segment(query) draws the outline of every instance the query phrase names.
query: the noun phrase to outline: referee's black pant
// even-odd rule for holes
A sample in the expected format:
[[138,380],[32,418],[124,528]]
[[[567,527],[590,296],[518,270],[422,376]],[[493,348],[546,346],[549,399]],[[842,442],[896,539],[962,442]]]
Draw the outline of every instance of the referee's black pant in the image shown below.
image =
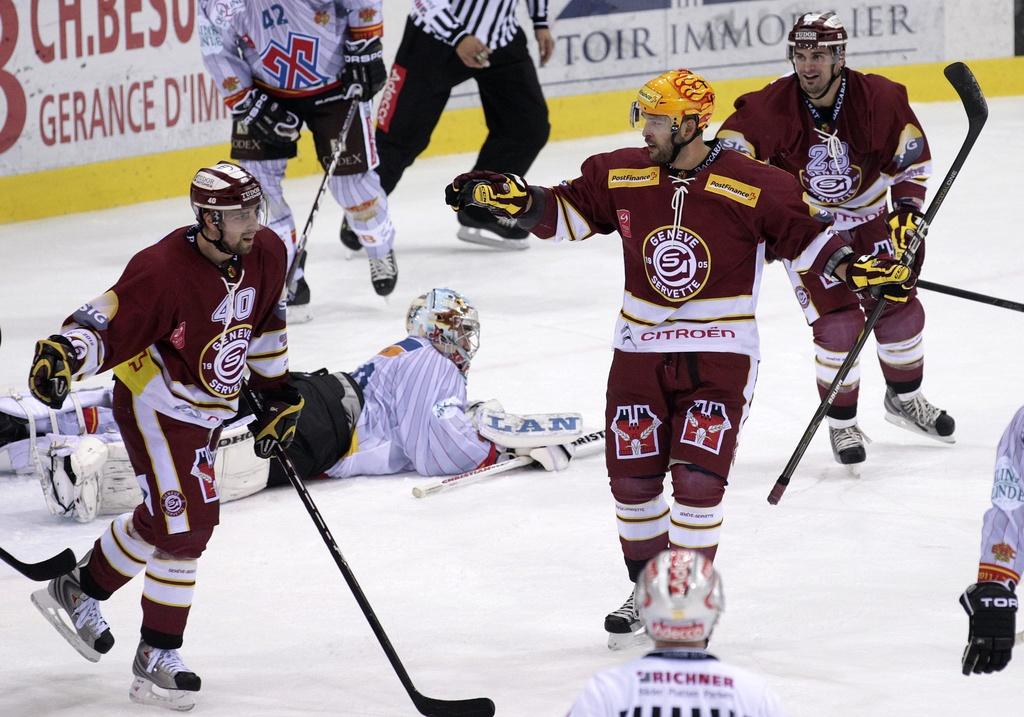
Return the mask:
[[512,42],[490,54],[489,68],[472,69],[465,66],[452,47],[434,38],[408,21],[378,111],[376,140],[380,163],[377,169],[384,191],[390,194],[406,169],[426,147],[455,86],[471,78],[477,82],[488,133],[473,169],[525,174],[547,141],[550,131],[547,107],[533,62],[528,52],[525,32],[520,28]]

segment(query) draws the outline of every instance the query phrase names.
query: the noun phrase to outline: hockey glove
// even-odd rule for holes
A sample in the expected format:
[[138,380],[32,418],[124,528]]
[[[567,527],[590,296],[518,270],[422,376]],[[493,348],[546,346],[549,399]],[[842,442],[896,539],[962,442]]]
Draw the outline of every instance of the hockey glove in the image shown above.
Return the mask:
[[897,261],[902,260],[904,254],[911,245],[915,237],[920,238],[914,250],[915,261],[913,265],[916,271],[920,272],[920,266],[917,260],[919,256],[923,256],[923,245],[928,226],[924,219],[924,215],[915,208],[906,204],[896,206],[887,218],[894,257]]
[[962,671],[963,675],[987,673],[1001,670],[1009,663],[1015,641],[1015,618],[1018,602],[1013,590],[998,582],[982,582],[970,585],[958,600],[969,616],[969,631],[968,642],[962,657]]
[[29,386],[32,396],[54,410],[61,407],[69,391],[72,377],[78,371],[82,364],[69,340],[64,336],[59,334],[37,341],[29,378]]
[[870,255],[863,255],[858,258],[853,255],[847,260],[845,282],[852,291],[859,292],[870,290],[874,296],[894,302],[906,302],[910,292],[916,283],[917,278],[912,269],[892,260]]
[[304,399],[293,386],[287,385],[277,389],[261,391],[260,396],[263,408],[262,412],[258,412],[251,428],[254,439],[254,452],[259,458],[269,459],[273,454],[275,447],[287,448],[294,438],[300,413],[304,405]]
[[272,145],[286,146],[296,142],[299,137],[300,118],[286,109],[276,100],[257,88],[252,88],[245,97],[231,109],[235,121],[247,128],[252,139]]
[[516,455],[521,456],[526,455],[542,466],[548,472],[565,470],[569,464],[575,453],[575,448],[571,443],[533,448],[522,448],[516,449]]
[[459,175],[445,188],[445,202],[457,212],[469,205],[481,206],[499,218],[516,218],[525,213],[530,207],[532,202],[528,185],[522,177],[514,174],[478,170]]
[[343,54],[344,62],[340,77],[347,100],[358,96],[365,103],[383,88],[387,79],[387,73],[382,53],[382,45],[379,38],[345,41]]

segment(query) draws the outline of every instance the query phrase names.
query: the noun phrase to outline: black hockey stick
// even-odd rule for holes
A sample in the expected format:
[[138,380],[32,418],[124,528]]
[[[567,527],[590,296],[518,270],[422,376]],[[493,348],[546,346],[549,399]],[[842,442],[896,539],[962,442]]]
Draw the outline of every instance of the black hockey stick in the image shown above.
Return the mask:
[[[988,117],[987,103],[973,74],[963,62],[955,62],[944,68],[944,74],[960,97],[968,118],[969,128],[960,150],[949,169],[941,185],[924,215],[925,227],[930,224],[963,166]],[[839,391],[839,387],[856,361],[875,325],[888,303],[885,299],[879,299],[869,315],[858,339],[838,371],[827,394],[818,407],[783,471],[770,492],[768,502],[773,505],[778,503],[786,489],[795,470],[820,424]],[[909,266],[922,238],[916,235],[903,256],[902,263]]]
[[952,287],[923,280],[919,280],[916,285],[920,288],[956,297],[970,300],[1020,312],[1024,312],[1024,303],[1020,303]]
[[20,561],[4,550],[0,548],[0,559],[31,580],[43,582],[51,580],[74,569],[77,562],[75,555],[69,547],[60,553],[43,561],[32,563],[27,563]]
[[321,200],[330,178],[334,172],[347,143],[347,138],[360,103],[361,94],[356,94],[349,108],[338,136],[335,149],[332,155],[330,164],[326,170],[320,185],[311,210],[297,244],[295,256],[286,278],[286,284],[291,294],[296,288],[293,284],[296,271],[306,253],[306,246],[310,232],[320,205]]
[[[376,637],[398,677],[420,714],[432,717],[492,717],[495,713],[495,704],[489,698],[476,698],[461,700],[444,700],[427,697],[417,691],[372,608],[304,484],[298,475],[290,458],[280,446],[275,446],[274,454],[292,485],[296,490]],[[242,391],[244,397],[258,414],[264,410],[261,401],[248,386],[244,384]]]

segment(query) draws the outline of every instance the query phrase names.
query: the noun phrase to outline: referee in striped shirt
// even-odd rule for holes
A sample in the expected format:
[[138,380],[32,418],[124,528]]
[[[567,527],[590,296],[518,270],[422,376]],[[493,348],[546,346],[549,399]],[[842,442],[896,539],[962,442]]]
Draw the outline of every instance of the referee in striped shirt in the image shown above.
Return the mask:
[[[470,78],[477,82],[488,134],[473,168],[525,174],[547,141],[550,130],[547,107],[534,65],[528,51],[526,37],[516,18],[517,0],[415,0],[378,109],[376,138],[380,161],[378,171],[384,191],[390,194],[405,171],[425,149],[454,87]],[[485,209],[478,214],[459,212],[460,239],[505,248],[527,248],[527,231],[498,224]],[[543,67],[551,56],[555,45],[547,20],[548,0],[526,0]]]

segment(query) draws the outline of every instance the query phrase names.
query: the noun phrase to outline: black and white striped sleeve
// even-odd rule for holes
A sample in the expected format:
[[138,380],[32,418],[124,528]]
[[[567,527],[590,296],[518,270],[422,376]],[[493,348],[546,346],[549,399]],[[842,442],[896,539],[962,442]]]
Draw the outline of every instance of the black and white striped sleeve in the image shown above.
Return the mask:
[[530,17],[535,29],[549,28],[548,15],[548,0],[527,0],[527,5]]
[[449,0],[414,0],[411,15],[414,25],[454,47],[464,37],[469,33],[464,24],[451,12]]

